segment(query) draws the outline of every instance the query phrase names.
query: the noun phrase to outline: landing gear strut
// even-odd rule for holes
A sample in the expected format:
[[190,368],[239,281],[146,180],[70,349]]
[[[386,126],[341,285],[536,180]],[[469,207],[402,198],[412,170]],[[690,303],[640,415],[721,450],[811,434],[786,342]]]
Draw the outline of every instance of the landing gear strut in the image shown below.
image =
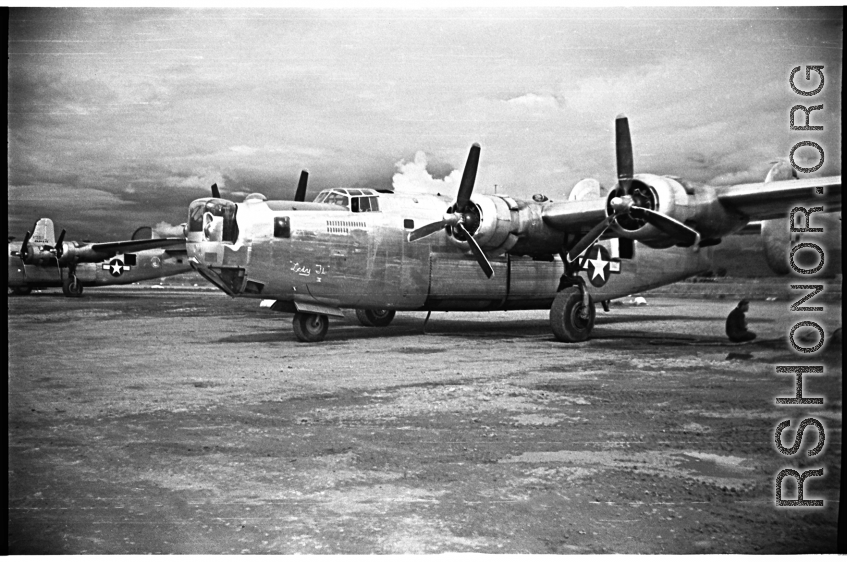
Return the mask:
[[393,310],[383,309],[374,310],[356,309],[356,317],[363,326],[372,327],[384,327],[389,325],[397,312]]
[[295,314],[293,321],[293,330],[298,341],[303,342],[312,343],[319,342],[324,340],[328,330],[328,317],[323,314],[304,313],[300,312]]
[[68,278],[63,280],[62,290],[64,295],[67,297],[81,297],[83,292],[83,287],[75,274],[71,273]]

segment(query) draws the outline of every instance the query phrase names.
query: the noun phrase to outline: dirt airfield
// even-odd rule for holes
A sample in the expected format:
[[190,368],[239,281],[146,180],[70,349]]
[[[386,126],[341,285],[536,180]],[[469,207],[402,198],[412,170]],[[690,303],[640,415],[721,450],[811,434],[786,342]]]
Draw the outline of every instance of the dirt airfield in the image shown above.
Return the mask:
[[[809,553],[835,552],[841,451],[841,346],[828,343],[811,359],[792,352],[787,339],[791,326],[807,316],[788,312],[790,301],[752,301],[748,321],[760,340],[737,346],[725,341],[723,323],[735,300],[647,297],[648,306],[614,306],[608,314],[599,309],[593,339],[573,346],[555,342],[544,311],[501,313],[434,313],[423,333],[424,313],[399,313],[390,328],[361,328],[353,316],[331,322],[327,340],[317,345],[296,343],[289,316],[258,307],[258,301],[233,300],[217,292],[129,288],[89,290],[82,299],[64,299],[59,290],[9,298],[9,552],[13,554],[258,553],[356,554],[473,552],[494,553]],[[821,467],[825,476],[805,480],[805,499],[824,499],[823,508],[776,508],[774,478],[784,468],[807,470]],[[810,415],[824,423],[827,444],[817,457],[805,456],[817,437],[810,427],[796,456],[781,456],[774,444],[774,428],[785,419],[793,421],[782,440],[789,447],[799,422]],[[825,364],[824,375],[804,375],[804,396],[824,396],[824,406],[778,406],[774,397],[794,395],[794,376],[776,373],[776,364]],[[840,298],[813,317],[830,333],[841,325]],[[796,487],[788,478],[785,498],[796,498]]]

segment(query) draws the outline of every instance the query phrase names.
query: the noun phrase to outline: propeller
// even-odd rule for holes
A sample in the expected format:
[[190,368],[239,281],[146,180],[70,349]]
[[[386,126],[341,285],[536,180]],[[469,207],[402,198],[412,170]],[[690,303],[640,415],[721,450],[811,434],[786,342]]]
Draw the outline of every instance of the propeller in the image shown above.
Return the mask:
[[309,174],[308,170],[302,170],[301,173],[297,189],[294,197],[294,201],[299,202],[305,202],[306,191]]
[[66,232],[63,228],[56,242],[55,247],[55,253],[57,260],[61,259],[64,253],[63,242]]
[[472,203],[471,198],[478,168],[481,149],[479,143],[474,143],[470,149],[456,198],[454,202],[439,221],[425,225],[409,233],[408,240],[412,242],[435,233],[445,228],[450,228],[457,239],[467,241],[474,256],[485,274],[489,278],[493,277],[494,271],[489,261],[471,233],[477,229],[480,222],[479,211],[476,205]]
[[612,193],[613,197],[608,201],[611,212],[608,217],[594,227],[567,252],[567,262],[572,262],[588,248],[595,244],[606,231],[620,218],[630,217],[646,222],[669,236],[679,245],[687,248],[700,242],[699,233],[675,219],[642,206],[651,203],[648,194],[638,187],[633,187],[634,164],[630,131],[627,117],[621,114],[616,119],[616,157],[618,185]]
[[616,160],[618,180],[623,195],[630,195],[631,181],[634,175],[634,166],[633,155],[630,131],[627,117],[622,114],[617,116],[615,125],[616,133]]
[[30,255],[29,248],[29,241],[31,237],[31,232],[27,231],[22,243],[22,245],[19,254],[22,260],[25,262],[27,261]]
[[215,183],[211,186],[212,196],[214,198],[221,198],[221,196],[218,187],[216,183]]

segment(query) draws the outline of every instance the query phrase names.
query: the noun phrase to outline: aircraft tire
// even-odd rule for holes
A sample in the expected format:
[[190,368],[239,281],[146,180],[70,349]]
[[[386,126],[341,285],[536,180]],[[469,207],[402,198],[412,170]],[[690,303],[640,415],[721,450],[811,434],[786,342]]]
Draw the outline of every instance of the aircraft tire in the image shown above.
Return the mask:
[[63,280],[62,291],[63,289],[63,294],[67,297],[74,298],[81,297],[83,292],[83,287],[82,285],[75,276],[72,276],[67,279]]
[[329,325],[328,317],[322,314],[302,313],[295,313],[293,321],[293,329],[297,340],[301,342],[312,343],[323,341],[327,333]]
[[596,311],[592,297],[589,294],[589,303],[588,318],[583,318],[580,314],[583,308],[582,299],[578,287],[568,287],[557,294],[550,312],[550,320],[552,329],[556,338],[560,341],[568,343],[581,342],[587,340],[594,326]]
[[32,292],[32,288],[28,286],[22,286],[20,287],[15,287],[10,289],[11,292],[9,294],[17,296],[24,296],[28,295]]
[[387,309],[379,309],[375,310],[365,309],[356,309],[356,315],[361,325],[368,327],[385,327],[389,325],[395,316],[396,311]]

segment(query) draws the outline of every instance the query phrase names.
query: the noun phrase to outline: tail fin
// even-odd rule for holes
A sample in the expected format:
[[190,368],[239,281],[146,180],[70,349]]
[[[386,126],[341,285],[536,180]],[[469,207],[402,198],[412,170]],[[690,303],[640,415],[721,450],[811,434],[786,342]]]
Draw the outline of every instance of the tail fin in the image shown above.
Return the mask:
[[37,245],[47,245],[54,247],[56,243],[55,238],[54,226],[52,220],[48,218],[40,218],[35,224],[33,228],[33,233],[31,237],[30,242]]
[[574,185],[569,195],[568,200],[571,201],[580,200],[597,199],[601,197],[601,186],[598,180],[591,178],[585,178]]
[[782,160],[775,161],[774,164],[766,176],[765,183],[769,183],[775,181],[781,181],[785,180],[798,179],[798,175],[796,171],[786,159],[780,159]]

